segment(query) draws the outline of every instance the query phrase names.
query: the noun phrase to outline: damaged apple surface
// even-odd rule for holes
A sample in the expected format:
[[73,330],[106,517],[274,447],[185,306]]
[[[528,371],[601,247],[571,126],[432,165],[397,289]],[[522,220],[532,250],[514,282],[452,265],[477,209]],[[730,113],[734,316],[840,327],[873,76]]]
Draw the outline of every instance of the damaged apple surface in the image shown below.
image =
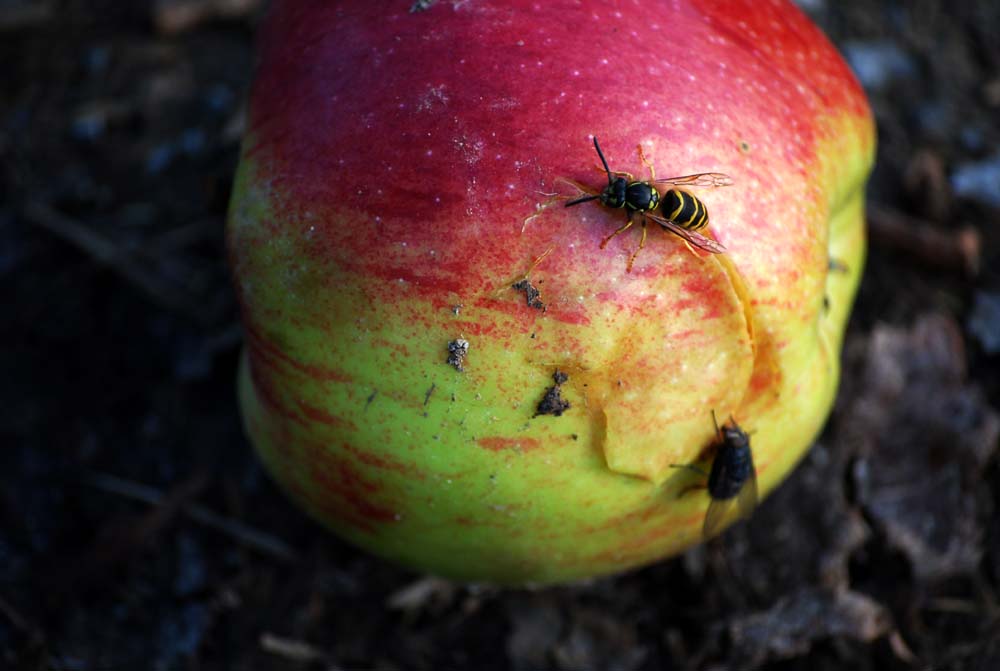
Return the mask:
[[[874,129],[864,95],[834,48],[791,2],[684,2],[646,4],[640,17],[611,3],[437,3],[415,13],[405,4],[275,2],[261,32],[260,58],[227,235],[247,338],[239,389],[247,431],[271,474],[309,513],[352,542],[395,561],[453,578],[504,583],[552,582],[618,571],[674,554],[698,542],[709,499],[700,476],[674,464],[710,464],[715,433],[711,414],[735,418],[750,433],[761,496],[778,485],[808,448],[825,420],[837,388],[841,339],[865,257],[863,189],[873,156]],[[639,243],[638,225],[600,246],[626,216],[595,201],[566,209],[567,180],[600,191],[608,181],[592,150],[596,134],[612,168],[648,178],[636,145],[662,176],[725,172],[734,184],[723,189],[692,189],[712,214],[706,234],[726,247],[725,254],[696,255],[676,236],[654,225],[630,273],[625,264]]]

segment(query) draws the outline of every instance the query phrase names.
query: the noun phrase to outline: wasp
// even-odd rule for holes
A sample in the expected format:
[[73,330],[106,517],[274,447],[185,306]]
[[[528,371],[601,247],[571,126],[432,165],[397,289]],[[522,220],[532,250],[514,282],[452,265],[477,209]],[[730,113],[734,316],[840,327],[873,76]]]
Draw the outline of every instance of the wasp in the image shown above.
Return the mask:
[[[598,194],[591,194],[566,202],[566,208],[597,199],[604,206],[617,209],[626,209],[627,223],[602,240],[600,248],[605,248],[609,241],[633,225],[633,215],[639,213],[642,229],[642,235],[638,249],[629,257],[626,270],[630,273],[635,258],[645,245],[647,218],[683,239],[689,245],[710,253],[721,253],[726,250],[721,244],[699,233],[708,223],[708,213],[703,202],[691,193],[681,188],[670,188],[661,197],[654,184],[667,184],[678,186],[718,187],[732,185],[731,177],[721,173],[702,173],[656,180],[653,166],[646,159],[639,144],[638,149],[640,158],[650,171],[650,179],[645,181],[637,180],[629,173],[611,171],[595,135],[593,142],[608,179],[608,185]],[[653,214],[658,205],[664,217]]]
[[[715,535],[721,528],[731,506],[736,502],[739,518],[748,518],[756,507],[758,496],[756,476],[749,436],[737,423],[733,418],[720,429],[713,410],[712,416],[716,432],[715,454],[708,477],[707,489],[711,499],[703,524],[703,538],[707,539]],[[691,466],[685,466],[700,473],[701,469]]]

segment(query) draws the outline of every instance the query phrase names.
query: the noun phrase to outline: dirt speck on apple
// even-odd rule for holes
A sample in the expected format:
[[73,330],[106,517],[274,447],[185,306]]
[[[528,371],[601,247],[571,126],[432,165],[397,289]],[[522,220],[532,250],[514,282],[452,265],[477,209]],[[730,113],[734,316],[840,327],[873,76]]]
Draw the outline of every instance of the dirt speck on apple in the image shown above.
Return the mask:
[[567,410],[571,407],[571,404],[561,396],[561,387],[569,378],[567,374],[561,371],[556,370],[553,375],[554,385],[547,388],[542,399],[538,405],[534,416],[545,415],[561,416]]
[[464,372],[464,361],[469,349],[469,342],[462,338],[458,338],[448,343],[448,353],[447,363],[460,372]]
[[540,297],[540,290],[536,287],[526,278],[512,284],[512,288],[517,291],[524,293],[526,304],[530,307],[543,311],[546,311],[546,306]]

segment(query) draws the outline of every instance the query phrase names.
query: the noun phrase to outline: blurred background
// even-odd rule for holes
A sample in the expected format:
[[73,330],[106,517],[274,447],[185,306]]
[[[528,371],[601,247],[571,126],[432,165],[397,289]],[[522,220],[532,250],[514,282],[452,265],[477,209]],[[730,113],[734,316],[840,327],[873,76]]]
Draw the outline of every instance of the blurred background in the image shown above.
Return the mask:
[[742,669],[1000,669],[1000,466],[997,461],[1000,393],[1000,4],[992,0],[880,2],[865,0],[799,0],[842,51],[868,92],[879,126],[878,162],[869,188],[870,256],[847,338],[841,394],[829,424],[806,460],[749,522],[689,554],[627,575],[532,592],[461,586],[396,569],[340,543],[290,505],[262,471],[240,429],[233,384],[241,334],[224,258],[223,229],[253,63],[252,41],[264,0],[0,0],[0,362],[0,669]]

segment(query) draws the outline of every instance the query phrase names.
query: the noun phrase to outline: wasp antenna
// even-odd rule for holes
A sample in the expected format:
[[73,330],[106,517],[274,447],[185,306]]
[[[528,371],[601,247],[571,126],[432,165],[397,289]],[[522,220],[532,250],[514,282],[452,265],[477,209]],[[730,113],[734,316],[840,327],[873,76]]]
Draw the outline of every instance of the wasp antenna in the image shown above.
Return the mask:
[[589,195],[565,203],[565,206],[568,207],[600,198],[600,195]]
[[711,412],[715,429],[716,434],[717,436],[720,432],[719,427],[717,423],[717,420],[716,415],[714,409],[712,409]]
[[600,148],[596,135],[593,138],[594,146],[605,169],[608,176],[609,185],[613,183],[610,169],[608,164]]

